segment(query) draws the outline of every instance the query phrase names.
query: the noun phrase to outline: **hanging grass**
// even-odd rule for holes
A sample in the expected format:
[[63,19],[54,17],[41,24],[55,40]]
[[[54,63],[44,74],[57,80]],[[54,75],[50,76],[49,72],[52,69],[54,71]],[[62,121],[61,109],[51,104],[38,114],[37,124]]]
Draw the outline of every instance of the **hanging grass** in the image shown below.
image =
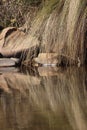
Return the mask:
[[[26,54],[26,61],[30,61],[32,59],[30,58],[31,56],[33,60],[34,57],[37,57],[39,53],[55,53],[58,55],[57,60],[59,61],[58,64],[59,65],[69,65],[78,64],[80,65],[85,63],[86,59],[86,52],[87,48],[86,41],[87,37],[86,39],[87,32],[86,27],[87,27],[86,23],[87,19],[87,1],[85,0],[61,0],[46,0],[43,2],[43,6],[41,5],[40,9],[37,14],[36,17],[34,17],[30,25],[30,18],[26,17],[26,22],[24,26],[26,27],[28,33],[24,39],[23,38],[22,43],[24,46],[26,45],[28,49],[29,47],[29,52],[30,53]],[[38,49],[36,49],[37,47],[38,44]],[[20,40],[19,38],[18,42]],[[30,48],[32,47],[33,49]]]
[[[60,65],[61,63],[66,64],[79,64],[77,63],[84,64],[85,62],[86,57],[85,52],[86,48],[85,38],[86,26],[87,8],[87,1],[85,0],[63,0],[50,0],[46,1],[43,8],[39,11],[37,16],[32,24],[30,29],[29,31],[29,35],[31,35],[37,38],[40,46],[39,51],[40,49],[40,53],[42,52],[46,52],[51,53],[49,52],[55,53],[55,52],[59,55],[60,59]],[[28,59],[28,56],[27,57]]]

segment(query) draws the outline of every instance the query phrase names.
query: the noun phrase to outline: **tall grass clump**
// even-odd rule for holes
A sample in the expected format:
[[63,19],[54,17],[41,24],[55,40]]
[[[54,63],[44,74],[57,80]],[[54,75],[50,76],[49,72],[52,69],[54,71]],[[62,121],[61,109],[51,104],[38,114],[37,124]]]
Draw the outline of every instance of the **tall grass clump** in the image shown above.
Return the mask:
[[86,55],[85,56],[86,47],[85,42],[86,26],[87,8],[87,1],[85,0],[84,1],[82,0],[46,0],[43,7],[38,13],[36,17],[31,26],[29,33],[30,36],[30,34],[38,39],[40,47],[40,52],[54,52],[58,53],[58,58],[60,58],[60,62],[64,64],[79,64],[77,63],[83,64],[85,63]]

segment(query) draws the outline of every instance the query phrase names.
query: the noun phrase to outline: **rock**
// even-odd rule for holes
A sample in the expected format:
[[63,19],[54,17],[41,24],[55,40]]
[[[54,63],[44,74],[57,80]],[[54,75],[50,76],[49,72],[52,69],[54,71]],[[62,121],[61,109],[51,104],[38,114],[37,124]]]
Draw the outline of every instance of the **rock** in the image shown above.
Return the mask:
[[4,67],[15,66],[16,64],[17,63],[13,60],[9,58],[0,58],[0,67]]
[[3,47],[5,43],[6,38],[12,33],[15,31],[17,31],[17,28],[13,27],[8,27],[4,29],[3,30],[0,35],[0,47]]
[[18,64],[19,63],[19,59],[17,58],[12,58],[14,57],[10,58],[12,60],[16,63]]
[[58,62],[57,56],[58,57],[57,53],[40,53],[37,58],[34,58],[34,61],[39,64],[42,64],[44,66],[56,66]]
[[12,27],[7,27],[9,28],[5,28],[0,35],[0,57],[3,58],[1,57],[5,58],[9,58],[13,57],[18,58],[21,60],[19,61],[25,60],[28,53],[28,56],[31,56],[27,59],[32,58],[34,57],[32,56],[37,57],[35,56],[38,50],[39,43],[37,38],[34,37],[29,35],[29,36],[27,35],[22,31],[16,28]]

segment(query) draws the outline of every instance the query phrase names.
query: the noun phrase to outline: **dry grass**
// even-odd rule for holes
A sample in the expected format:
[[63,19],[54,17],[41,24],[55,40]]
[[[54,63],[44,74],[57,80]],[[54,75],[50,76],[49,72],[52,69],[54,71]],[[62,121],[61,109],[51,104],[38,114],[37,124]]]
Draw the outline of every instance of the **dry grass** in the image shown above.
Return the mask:
[[27,18],[29,24],[31,24],[31,22],[34,16],[35,16],[38,9],[38,6],[36,5],[30,5],[32,4],[32,0],[27,1],[25,0],[10,0],[12,1],[8,0],[1,0],[0,3],[0,25],[4,26],[5,27],[11,26],[20,27],[24,25],[26,21]]
[[[58,58],[61,64],[84,64],[86,59],[86,40],[85,42],[86,36],[86,28],[87,10],[87,4],[86,0],[62,0],[46,0],[43,7],[39,10],[36,17],[33,17],[33,18],[30,23],[31,16],[25,15],[26,17],[26,22],[24,26],[26,29],[28,33],[28,35],[23,39],[22,44],[28,48],[32,48],[30,47],[34,45],[36,46],[38,43],[39,49],[39,51],[37,52],[37,51],[34,46],[33,53],[35,50],[35,53],[42,52],[53,52],[58,54]],[[33,57],[32,49],[29,49],[29,52],[26,59],[27,61],[30,60],[30,57],[34,58]],[[21,41],[19,38],[18,41]]]
[[65,58],[61,58],[61,62],[63,62],[66,64],[67,61],[70,64],[78,64],[79,62],[82,64],[84,64],[85,60],[85,45],[84,41],[85,41],[86,23],[87,9],[86,2],[87,4],[86,0],[82,1],[83,0],[54,0],[56,1],[51,0],[51,1],[46,2],[44,7],[42,9],[38,14],[36,18],[32,24],[29,33],[29,35],[35,36],[38,40],[40,44],[40,52],[57,52],[61,57],[61,55]]

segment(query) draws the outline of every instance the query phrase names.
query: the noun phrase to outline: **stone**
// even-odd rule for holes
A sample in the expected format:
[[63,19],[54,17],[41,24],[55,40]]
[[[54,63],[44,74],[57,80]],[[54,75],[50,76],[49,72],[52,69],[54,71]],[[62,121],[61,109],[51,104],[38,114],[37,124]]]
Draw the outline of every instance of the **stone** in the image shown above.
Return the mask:
[[38,39],[34,37],[29,35],[29,36],[27,35],[22,31],[16,28],[12,27],[7,27],[9,28],[6,28],[1,32],[0,37],[0,57],[3,58],[1,57],[5,58],[9,58],[13,57],[18,58],[21,60],[19,61],[24,61],[26,58],[28,54],[29,58],[37,57],[36,56],[37,51],[38,53],[39,44]]
[[17,63],[13,60],[9,58],[0,58],[0,67],[4,67],[15,66],[16,64]]
[[34,58],[34,61],[39,64],[42,64],[44,66],[56,66],[58,62],[57,56],[58,57],[57,53],[40,53],[37,58]]

